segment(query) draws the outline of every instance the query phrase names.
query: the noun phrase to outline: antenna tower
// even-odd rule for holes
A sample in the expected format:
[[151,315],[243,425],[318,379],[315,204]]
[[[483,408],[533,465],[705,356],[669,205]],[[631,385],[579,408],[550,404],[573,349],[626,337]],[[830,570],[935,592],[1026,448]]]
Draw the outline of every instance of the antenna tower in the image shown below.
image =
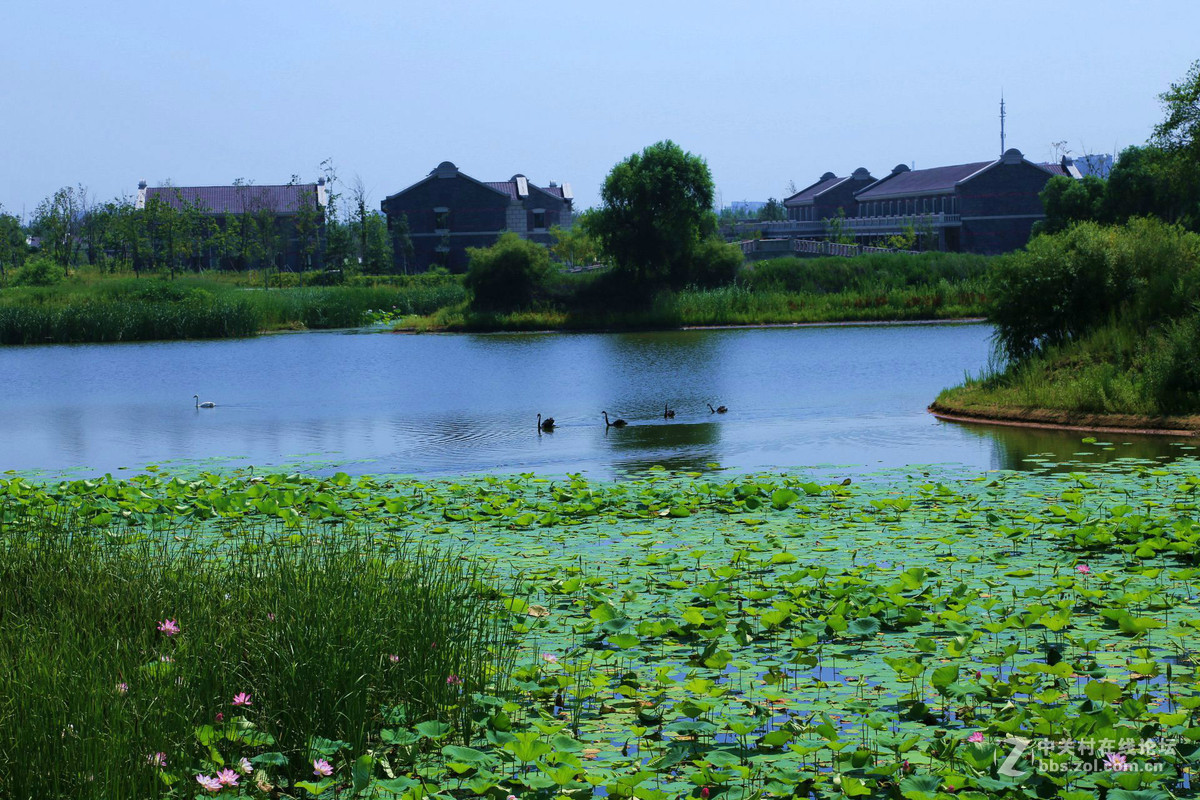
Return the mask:
[[1004,96],[1002,91],[1000,106],[1000,133],[1001,155],[1005,152],[1005,120],[1006,116]]

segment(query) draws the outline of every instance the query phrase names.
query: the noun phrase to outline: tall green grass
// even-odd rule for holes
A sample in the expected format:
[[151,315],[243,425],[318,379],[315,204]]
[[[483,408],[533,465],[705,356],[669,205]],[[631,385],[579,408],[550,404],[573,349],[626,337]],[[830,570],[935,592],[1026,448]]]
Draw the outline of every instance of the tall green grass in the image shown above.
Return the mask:
[[191,277],[170,281],[154,278],[90,279],[48,287],[13,287],[0,291],[0,344],[29,344],[59,342],[109,342],[166,339],[190,339],[250,336],[264,330],[339,328],[363,325],[369,310],[386,309],[398,314],[428,314],[466,298],[460,281],[448,277],[393,286],[345,286],[266,289],[235,285],[227,281]]
[[[178,780],[189,797],[199,788],[193,775],[251,760],[258,778],[274,784],[312,777],[312,758],[363,752],[379,731],[433,719],[450,726],[462,742],[470,738],[462,700],[473,692],[492,692],[507,673],[511,651],[484,574],[475,563],[357,529],[232,528],[216,539],[195,536],[184,524],[163,526],[151,535],[87,526],[49,511],[9,520],[0,530],[0,796],[8,798],[96,798],[157,796]],[[165,619],[178,623],[176,636],[158,630]],[[233,705],[235,696],[248,693],[250,705]],[[165,769],[150,763],[158,752],[165,755]]]

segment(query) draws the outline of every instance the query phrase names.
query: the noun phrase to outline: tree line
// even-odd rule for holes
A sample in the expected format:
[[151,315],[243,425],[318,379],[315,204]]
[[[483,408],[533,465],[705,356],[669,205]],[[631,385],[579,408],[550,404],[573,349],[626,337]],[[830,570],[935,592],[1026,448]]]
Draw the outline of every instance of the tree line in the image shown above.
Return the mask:
[[[321,164],[328,201],[322,209],[314,193],[304,192],[295,212],[281,216],[268,206],[261,190],[251,181],[238,179],[232,183],[240,197],[239,210],[215,214],[197,198],[189,198],[168,182],[139,208],[133,197],[126,195],[99,202],[84,184],[62,187],[40,202],[27,221],[0,208],[0,279],[37,257],[67,272],[84,265],[108,272],[179,271],[271,269],[324,270],[351,266],[369,274],[394,271],[394,252],[400,252],[400,270],[405,270],[413,252],[405,219],[395,220],[390,230],[384,215],[368,207],[366,188],[358,178],[343,191],[330,161]],[[288,185],[301,185],[300,177],[293,175]]]
[[1195,232],[1200,231],[1200,61],[1195,61],[1183,80],[1160,95],[1165,114],[1147,144],[1124,149],[1106,179],[1091,175],[1079,180],[1057,175],[1049,181],[1041,194],[1047,218],[1038,224],[1033,233],[1057,233],[1085,220],[1105,224],[1123,224],[1137,217],[1154,217]]

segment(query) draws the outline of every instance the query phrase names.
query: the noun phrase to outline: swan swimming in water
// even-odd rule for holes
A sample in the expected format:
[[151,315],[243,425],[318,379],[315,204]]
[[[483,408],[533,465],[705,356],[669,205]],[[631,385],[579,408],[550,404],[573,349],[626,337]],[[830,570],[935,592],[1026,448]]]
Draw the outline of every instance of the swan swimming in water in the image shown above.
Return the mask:
[[727,412],[728,410],[726,406],[722,405],[714,409],[710,402],[708,406],[710,410],[710,413],[718,413],[723,414]]
[[676,415],[675,411],[669,408],[669,403],[666,403],[664,407],[664,418],[669,419],[673,419]]
[[544,420],[539,412],[538,417],[538,429],[547,432],[552,432],[555,426],[555,421],[552,416]]
[[606,427],[623,427],[627,425],[627,422],[623,419],[619,418],[611,422],[609,420],[607,411],[603,411]]
[[199,395],[194,395],[194,399],[196,402],[196,408],[215,408],[215,403],[211,401],[199,402]]

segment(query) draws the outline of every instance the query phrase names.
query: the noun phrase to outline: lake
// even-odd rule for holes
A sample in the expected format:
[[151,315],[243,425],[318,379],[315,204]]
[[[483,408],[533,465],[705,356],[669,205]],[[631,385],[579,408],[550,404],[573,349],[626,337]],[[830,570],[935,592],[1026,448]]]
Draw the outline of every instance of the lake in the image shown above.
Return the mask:
[[[0,418],[0,469],[88,475],[176,462],[172,468],[299,465],[307,470],[432,475],[527,471],[617,476],[659,465],[674,469],[808,467],[855,471],[925,464],[961,464],[982,469],[1038,466],[1034,453],[1099,462],[1126,456],[1153,458],[1179,454],[1179,443],[1156,437],[1118,437],[1109,448],[1081,445],[1083,434],[943,423],[925,411],[940,389],[984,368],[989,356],[991,328],[981,323],[701,330],[614,334],[402,335],[363,331],[284,334],[237,340],[0,348]],[[558,426],[552,434],[536,431],[537,413],[555,417]],[[629,421],[629,427],[605,429],[603,411]],[[195,409],[193,393],[218,404],[214,409]],[[710,414],[708,404],[729,406],[726,414]],[[677,411],[674,420],[663,419],[665,402]]]

